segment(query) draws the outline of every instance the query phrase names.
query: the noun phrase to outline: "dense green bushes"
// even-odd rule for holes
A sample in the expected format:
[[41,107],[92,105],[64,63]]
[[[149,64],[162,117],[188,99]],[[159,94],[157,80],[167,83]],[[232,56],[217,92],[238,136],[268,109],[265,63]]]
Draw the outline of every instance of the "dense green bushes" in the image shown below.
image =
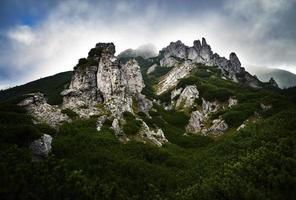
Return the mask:
[[129,135],[134,135],[138,133],[142,125],[142,123],[139,119],[138,121],[133,114],[129,112],[125,112],[124,111],[123,116],[125,120],[125,124],[123,125],[123,129],[124,133],[128,134]]
[[245,103],[243,104],[239,104],[236,106],[235,106],[228,111],[223,114],[222,116],[225,120],[228,125],[232,127],[237,127],[240,125],[247,119],[251,116],[255,114],[255,111],[259,109],[259,105],[255,103]]

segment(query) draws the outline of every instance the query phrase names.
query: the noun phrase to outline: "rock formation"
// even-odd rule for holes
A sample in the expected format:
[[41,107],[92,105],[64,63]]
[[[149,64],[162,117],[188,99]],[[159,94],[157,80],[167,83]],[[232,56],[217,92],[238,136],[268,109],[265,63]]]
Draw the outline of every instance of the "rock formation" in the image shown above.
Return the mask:
[[187,85],[180,95],[176,103],[176,108],[188,108],[192,107],[195,102],[195,100],[199,98],[199,92],[196,87],[195,85],[189,85],[188,87]]
[[163,49],[159,54],[163,57],[160,61],[160,66],[165,67],[174,67],[163,79],[158,86],[157,93],[161,94],[173,87],[177,84],[178,80],[185,77],[189,75],[192,69],[196,68],[198,63],[204,64],[210,66],[218,66],[221,70],[223,76],[236,82],[253,87],[260,87],[260,81],[255,77],[251,75],[242,68],[239,60],[235,53],[231,53],[228,61],[225,57],[220,57],[217,53],[213,54],[210,45],[208,45],[206,41],[203,37],[201,42],[198,40],[193,42],[193,46],[189,47],[184,44],[180,41],[170,43],[170,45]]
[[31,149],[33,154],[36,159],[42,158],[48,156],[48,155],[51,150],[52,137],[50,135],[44,134],[41,138],[36,140],[31,143],[29,148]]
[[46,102],[46,99],[43,94],[39,93],[32,93],[34,94],[29,94],[25,99],[21,101],[18,105],[25,108],[29,113],[30,114],[35,117],[36,120],[41,123],[46,123],[50,125],[52,127],[56,128],[62,123],[68,121],[70,121],[70,119],[67,115],[62,113],[60,108],[58,106],[54,106],[50,105]]
[[[64,98],[63,107],[72,109],[82,116],[82,111],[96,109],[95,114],[100,116],[98,119],[97,128],[99,131],[107,118],[113,120],[112,126],[115,133],[119,136],[123,134],[122,130],[119,123],[123,113],[126,112],[135,113],[134,107],[137,106],[137,112],[145,112],[147,115],[152,106],[152,102],[141,93],[145,86],[138,62],[134,59],[130,59],[124,64],[114,56],[115,51],[115,47],[113,43],[98,43],[96,47],[89,52],[89,57],[82,62],[84,63],[79,62],[75,68],[71,83],[68,89],[62,92]],[[142,125],[141,135],[145,135],[147,139],[158,145],[167,142],[161,130],[154,132],[149,129],[144,122]]]

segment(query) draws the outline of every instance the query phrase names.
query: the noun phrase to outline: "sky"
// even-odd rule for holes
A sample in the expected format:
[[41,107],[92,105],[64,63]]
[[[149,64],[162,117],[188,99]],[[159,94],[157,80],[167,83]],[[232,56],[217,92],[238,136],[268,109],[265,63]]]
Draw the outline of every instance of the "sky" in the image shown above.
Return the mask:
[[213,51],[227,58],[231,52],[236,52],[244,67],[254,66],[280,68],[296,73],[296,0],[148,0],[41,0],[1,0],[0,15],[0,89],[22,84],[46,76],[65,71],[72,70],[79,58],[86,57],[89,50],[99,42],[112,42],[116,45],[116,54],[128,48],[136,48],[144,44],[154,44],[158,50],[167,46],[170,42],[180,40],[187,45],[192,46],[193,41],[204,37],[211,46]]

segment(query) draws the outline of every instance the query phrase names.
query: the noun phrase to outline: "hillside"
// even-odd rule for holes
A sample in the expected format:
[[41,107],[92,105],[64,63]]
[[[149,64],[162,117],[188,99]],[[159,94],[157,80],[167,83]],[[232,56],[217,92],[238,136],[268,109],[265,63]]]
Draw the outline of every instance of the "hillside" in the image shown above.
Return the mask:
[[45,94],[48,98],[48,102],[51,104],[58,104],[62,102],[61,95],[60,97],[60,92],[70,83],[72,72],[68,71],[70,72],[65,72],[59,73],[55,75],[39,79],[35,81],[30,82],[24,85],[18,86],[4,90],[0,90],[0,102],[6,101],[11,99],[16,98],[29,93],[37,92],[41,92]]
[[[91,50],[86,58],[81,58],[73,71],[39,80],[19,87],[14,96],[12,89],[6,91],[6,101],[0,104],[0,173],[2,177],[0,195],[1,199],[172,199],[180,200],[207,199],[296,199],[296,106],[292,88],[288,90],[282,90],[269,83],[262,82],[243,69],[236,53],[231,53],[228,59],[213,53],[209,44],[203,39],[194,41],[192,48],[185,45],[180,41],[173,42],[161,50],[157,56],[152,58],[130,57],[119,58],[115,56],[115,45],[111,43],[99,43]],[[52,105],[48,101],[52,95],[59,98],[58,105]],[[23,96],[27,92],[37,92]]]

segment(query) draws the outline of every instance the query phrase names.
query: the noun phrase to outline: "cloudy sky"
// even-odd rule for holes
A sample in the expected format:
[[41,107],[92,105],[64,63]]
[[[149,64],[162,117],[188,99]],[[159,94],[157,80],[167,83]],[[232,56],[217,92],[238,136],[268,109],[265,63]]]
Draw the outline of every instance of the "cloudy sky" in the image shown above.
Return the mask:
[[222,56],[228,57],[230,52],[236,52],[244,66],[264,66],[280,68],[296,73],[296,0],[148,0],[63,0],[1,0],[0,15],[0,89],[16,85],[67,70],[71,70],[79,58],[86,56],[88,51],[98,42],[115,42],[117,53],[128,48],[136,48],[142,44],[151,43],[160,49],[166,46],[172,41],[180,40],[188,45],[192,45],[193,40],[205,37],[213,50]]

